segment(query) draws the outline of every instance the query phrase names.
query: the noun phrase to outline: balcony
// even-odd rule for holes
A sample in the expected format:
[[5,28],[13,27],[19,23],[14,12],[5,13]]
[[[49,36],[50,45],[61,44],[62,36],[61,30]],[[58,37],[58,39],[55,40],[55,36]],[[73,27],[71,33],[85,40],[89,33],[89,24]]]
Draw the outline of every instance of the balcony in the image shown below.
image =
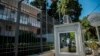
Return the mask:
[[5,20],[11,22],[16,22],[15,18],[16,19],[17,18],[8,17],[10,16],[2,15],[0,13],[0,18],[1,20]]
[[15,19],[13,18],[7,18],[8,21],[15,22]]
[[6,20],[6,18],[9,18],[5,15],[0,14],[0,19]]
[[0,33],[1,36],[7,36],[14,37],[15,36],[15,32],[13,31],[8,31],[2,30]]
[[[40,23],[41,22],[37,21],[37,19],[29,18],[25,19],[27,18],[21,17],[20,19],[20,23],[26,25],[32,26],[40,28]],[[5,20],[11,22],[16,22],[16,17],[10,17],[6,15],[0,14],[0,19]],[[27,19],[32,19],[30,21],[29,23]],[[26,20],[23,20],[24,19]]]
[[29,22],[28,21],[27,25],[31,26],[33,25]]

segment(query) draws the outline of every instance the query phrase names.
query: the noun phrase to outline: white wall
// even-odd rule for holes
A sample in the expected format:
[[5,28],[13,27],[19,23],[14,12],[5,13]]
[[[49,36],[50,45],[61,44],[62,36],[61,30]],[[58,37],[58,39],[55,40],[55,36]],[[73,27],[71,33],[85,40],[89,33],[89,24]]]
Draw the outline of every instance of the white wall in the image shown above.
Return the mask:
[[54,42],[54,34],[52,32],[51,34],[47,34],[41,35],[47,39],[47,42]]

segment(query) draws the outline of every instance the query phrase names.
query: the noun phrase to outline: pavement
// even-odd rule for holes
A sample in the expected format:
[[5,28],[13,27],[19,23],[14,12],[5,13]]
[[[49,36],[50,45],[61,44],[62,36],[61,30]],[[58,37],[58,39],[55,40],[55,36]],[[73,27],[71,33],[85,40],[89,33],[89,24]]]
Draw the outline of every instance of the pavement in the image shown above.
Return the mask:
[[31,56],[54,56],[54,52],[53,51],[55,50],[50,50],[52,51],[48,51],[38,55],[37,54],[35,55],[28,55]]
[[[52,51],[48,51],[38,55],[28,55],[31,56],[54,56],[55,55],[54,50],[50,50]],[[85,55],[88,56],[94,56],[92,55]],[[99,49],[99,51],[100,51],[100,50]]]

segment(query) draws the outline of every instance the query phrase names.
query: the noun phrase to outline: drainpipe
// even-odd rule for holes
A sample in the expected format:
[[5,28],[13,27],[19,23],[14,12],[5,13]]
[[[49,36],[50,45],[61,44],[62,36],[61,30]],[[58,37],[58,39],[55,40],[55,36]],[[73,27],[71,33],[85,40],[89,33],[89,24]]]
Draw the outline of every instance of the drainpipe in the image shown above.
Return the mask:
[[19,1],[17,7],[18,5],[17,10],[17,18],[16,22],[15,35],[15,56],[18,56],[18,48],[19,36],[19,29],[20,19],[21,9],[21,5],[24,0],[21,0]]

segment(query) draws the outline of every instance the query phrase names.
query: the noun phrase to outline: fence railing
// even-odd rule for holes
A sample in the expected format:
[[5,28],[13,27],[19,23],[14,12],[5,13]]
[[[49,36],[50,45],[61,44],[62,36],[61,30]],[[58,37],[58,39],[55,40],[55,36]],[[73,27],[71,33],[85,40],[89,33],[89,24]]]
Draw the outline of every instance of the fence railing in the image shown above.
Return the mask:
[[[20,17],[20,25],[19,25],[20,26],[19,29],[20,31],[19,31],[19,38],[18,38],[18,56],[34,55],[34,54],[37,54],[54,49],[54,44],[53,41],[48,41],[49,40],[49,38],[48,39],[46,35],[49,35],[49,31],[52,31],[52,32],[50,32],[51,33],[53,34],[53,31],[52,30],[53,30],[53,26],[54,24],[53,24],[53,19],[52,18],[50,18],[49,20],[46,21],[46,17],[43,17],[41,19],[44,19],[42,21],[37,19],[37,16],[35,16],[35,15],[32,14],[31,13],[29,14],[29,13],[26,13],[25,11],[21,11],[23,13],[20,15],[21,17]],[[15,7],[13,7],[12,6],[10,8],[8,8],[10,5],[6,5],[6,6],[2,2],[0,2],[0,5],[3,5],[4,7],[2,7],[4,10],[0,9],[0,56],[15,56],[15,53],[16,51],[15,51],[15,47],[16,45],[15,45],[15,41],[16,39],[15,38],[16,19],[18,19],[16,18],[17,17],[17,11]],[[37,30],[40,29],[40,31],[42,31],[42,33],[41,33],[42,35],[37,34]],[[41,22],[45,22],[45,26],[48,25],[47,27],[44,27],[44,24],[41,24]],[[47,32],[45,33],[45,36],[43,36],[43,34],[44,32]],[[43,31],[44,28],[46,31]],[[43,47],[43,50],[40,48]],[[14,1],[11,1],[11,2],[14,2]],[[42,28],[41,28],[41,25],[42,25]],[[48,28],[48,30],[45,29]],[[53,40],[53,39],[50,39],[50,40]],[[47,21],[49,21],[48,23]],[[51,23],[50,21],[52,21]],[[53,36],[51,36],[53,38]],[[24,8],[25,9],[25,7]],[[32,15],[34,15],[32,16]],[[8,21],[10,21],[8,22]],[[6,26],[8,26],[6,27]],[[27,30],[27,29],[29,29]],[[49,30],[49,29],[51,29]],[[38,36],[40,36],[38,37]],[[42,43],[41,42],[42,41]],[[0,6],[1,7],[1,6]],[[34,7],[33,7],[34,8]],[[36,9],[36,8],[35,8]],[[25,12],[25,13],[24,12]],[[31,14],[31,15],[30,14]],[[51,20],[50,19],[51,19]],[[51,25],[52,25],[52,26]]]

